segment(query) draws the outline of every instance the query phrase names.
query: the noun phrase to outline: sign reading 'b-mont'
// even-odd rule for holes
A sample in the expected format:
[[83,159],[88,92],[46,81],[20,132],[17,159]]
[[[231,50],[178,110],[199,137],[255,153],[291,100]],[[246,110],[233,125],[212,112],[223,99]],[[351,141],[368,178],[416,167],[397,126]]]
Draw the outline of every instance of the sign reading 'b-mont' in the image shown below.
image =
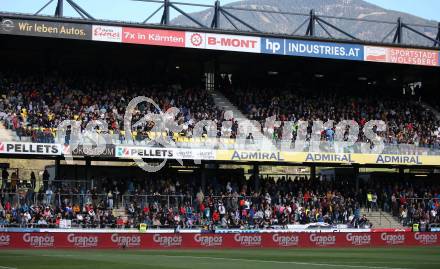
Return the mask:
[[185,45],[187,48],[208,49],[212,50],[233,51],[241,52],[260,53],[261,51],[261,38],[253,36],[231,35],[209,33],[195,32],[186,32],[185,37]]

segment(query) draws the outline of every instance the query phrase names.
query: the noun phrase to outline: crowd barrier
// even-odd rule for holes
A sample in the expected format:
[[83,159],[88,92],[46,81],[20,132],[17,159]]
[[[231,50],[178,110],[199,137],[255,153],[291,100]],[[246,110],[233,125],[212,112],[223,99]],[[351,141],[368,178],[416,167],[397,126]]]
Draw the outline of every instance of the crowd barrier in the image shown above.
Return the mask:
[[440,246],[439,234],[435,233],[389,232],[373,233],[265,233],[245,234],[241,233],[229,234],[206,234],[202,233],[188,234],[172,233],[174,234],[110,233],[39,233],[5,232],[0,234],[0,249],[11,248],[27,249],[38,248],[83,248],[106,249],[129,248],[157,249],[180,248],[202,249],[207,248],[297,248],[364,247],[384,247],[407,246]]

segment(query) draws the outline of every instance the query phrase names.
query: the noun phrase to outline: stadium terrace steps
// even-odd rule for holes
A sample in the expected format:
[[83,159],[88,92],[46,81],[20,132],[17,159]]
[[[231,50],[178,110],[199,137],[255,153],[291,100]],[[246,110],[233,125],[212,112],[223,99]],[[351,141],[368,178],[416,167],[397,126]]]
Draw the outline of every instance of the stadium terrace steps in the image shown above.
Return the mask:
[[252,133],[254,141],[262,141],[262,143],[257,143],[259,149],[270,150],[275,150],[276,146],[272,142],[272,140],[266,137],[261,131],[259,127],[252,124],[246,116],[221,93],[217,91],[212,91],[211,94],[212,97],[216,106],[222,109],[227,112],[230,111],[233,113],[233,119],[238,121],[239,123],[243,124],[243,127],[247,130],[253,130]]
[[424,109],[429,110],[435,115],[436,119],[440,121],[440,112],[435,109],[435,108],[428,104],[424,102],[420,102],[420,107],[421,105]]
[[114,213],[112,214],[116,217],[122,216],[120,217],[126,217],[127,213],[126,215],[126,210],[125,208],[121,206],[122,207],[116,208],[114,208],[112,213]]
[[0,141],[19,141],[19,140],[15,132],[12,131],[5,128],[3,124],[4,123],[0,123]]
[[369,213],[367,208],[362,208],[361,211],[361,215],[366,215],[367,218],[373,226],[371,227],[376,228],[393,228],[398,229],[403,227],[398,220],[397,220],[390,214],[381,210],[379,211],[371,211],[371,209]]
[[118,208],[114,208],[112,212],[114,217],[117,218],[121,217],[124,221],[125,222],[129,221],[128,220],[128,216],[126,210],[123,206],[122,206]]

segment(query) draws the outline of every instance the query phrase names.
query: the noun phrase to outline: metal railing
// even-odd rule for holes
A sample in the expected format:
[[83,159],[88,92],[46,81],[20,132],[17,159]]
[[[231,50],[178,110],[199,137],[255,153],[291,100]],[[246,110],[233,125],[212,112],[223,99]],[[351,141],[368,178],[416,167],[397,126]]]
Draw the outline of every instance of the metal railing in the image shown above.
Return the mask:
[[135,202],[139,204],[141,208],[147,205],[152,205],[156,204],[161,205],[166,205],[168,208],[178,206],[187,203],[191,206],[193,205],[193,197],[188,197],[182,194],[180,195],[142,195],[124,194],[122,196],[121,203],[122,207],[127,208],[130,204]]
[[[246,32],[276,34],[292,36],[301,36],[383,43],[393,43],[440,47],[440,23],[411,17],[401,18],[399,13],[392,17],[395,21],[337,16],[325,14],[326,10],[320,7],[316,10],[299,7],[288,10],[280,10],[275,6],[256,6],[246,3],[222,5],[220,1],[212,1],[213,4],[189,3],[167,0],[130,0],[140,4],[135,7],[151,11],[146,18],[139,19],[136,23],[142,25],[148,24],[152,25],[181,26],[204,29],[220,29],[226,31]],[[63,6],[70,6],[74,13],[70,15],[80,19],[95,21],[103,18],[95,18],[73,0],[58,0],[53,16],[67,18]],[[40,15],[55,0],[49,0],[33,15]],[[115,1],[111,3],[116,10],[127,10],[127,8],[118,9],[118,5],[126,5],[131,1]],[[252,18],[265,17],[264,23]],[[285,27],[275,27],[284,21]],[[133,16],[127,16],[127,20],[132,20]]]
[[[114,223],[102,223],[98,222],[92,223],[86,223],[82,221],[76,219],[72,219],[70,229],[130,229],[134,229],[138,230],[139,223],[135,223],[131,224],[127,223],[122,224]],[[0,221],[0,228],[13,228],[26,229],[57,228],[61,227],[55,223],[9,223]],[[176,228],[169,225],[148,225],[148,229],[165,229]],[[181,228],[190,229],[197,229],[199,230],[205,227],[204,225],[192,225],[191,227],[187,226]]]
[[33,204],[42,205],[51,204],[60,205],[63,203],[82,206],[86,204],[93,204],[97,205],[103,202],[105,207],[110,209],[117,208],[127,208],[132,203],[136,203],[137,206],[141,206],[157,204],[161,206],[173,207],[185,204],[192,206],[193,204],[194,197],[181,194],[179,195],[143,195],[129,194],[115,195],[109,198],[108,194],[76,193],[58,193],[54,192],[46,194],[46,192],[41,192],[43,193],[22,191],[23,192],[0,192],[0,201],[4,205],[9,201],[13,205]]
[[384,212],[380,209],[379,211],[380,215],[379,221],[382,226],[382,219],[383,219],[388,223],[387,227],[390,228],[392,228],[392,222]]
[[[42,192],[43,193],[35,192],[30,192],[24,191],[19,193],[15,192],[1,192],[0,195],[1,201],[3,205],[8,201],[13,205],[26,204],[31,205],[29,204],[46,205],[53,204],[60,205],[67,200],[69,204],[75,205],[76,204],[83,205],[92,203],[97,204],[102,201],[107,201],[107,194],[92,194],[88,193],[82,194],[72,194],[58,193],[54,192],[50,193]],[[92,198],[96,196],[96,199]],[[122,201],[119,203],[122,204]]]
[[[395,203],[393,206],[393,202],[390,198],[385,201],[388,205],[388,210],[383,210],[383,205],[385,204],[382,204],[382,208],[379,208],[382,218],[383,216],[390,226],[392,222],[386,214],[383,214],[382,210],[385,212],[389,213],[393,219],[393,220],[397,221],[400,225],[407,226],[413,221],[413,217],[407,216],[403,219],[399,210],[401,205],[402,205],[400,202],[401,198],[397,197],[395,201],[397,202],[397,206]],[[404,200],[406,205],[411,204],[415,204],[422,201],[427,203],[431,201],[434,202],[439,201],[440,199],[435,197],[426,198],[424,197],[419,197],[417,198],[405,198]]]

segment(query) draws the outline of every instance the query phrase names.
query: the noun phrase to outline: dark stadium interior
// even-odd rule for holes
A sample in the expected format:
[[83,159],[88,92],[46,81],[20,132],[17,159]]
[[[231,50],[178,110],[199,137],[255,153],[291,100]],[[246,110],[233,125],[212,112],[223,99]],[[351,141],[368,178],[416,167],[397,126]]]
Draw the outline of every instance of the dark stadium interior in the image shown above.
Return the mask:
[[[423,92],[437,97],[437,91],[440,87],[440,70],[436,68],[402,65],[331,60],[297,57],[262,55],[256,57],[252,54],[164,47],[70,40],[1,35],[0,42],[1,70],[6,71],[18,68],[32,72],[49,72],[56,69],[59,73],[74,74],[95,74],[99,76],[124,76],[128,78],[154,81],[158,79],[186,81],[188,83],[199,83],[203,85],[203,73],[213,72],[233,74],[233,83],[244,86],[265,84],[273,86],[285,85],[291,83],[304,82],[314,85],[317,89],[322,88],[330,82],[341,84],[350,89],[350,94],[360,94],[375,88],[385,89],[390,92],[395,91],[400,93],[403,86],[413,82],[423,81]],[[367,78],[362,81],[358,78]]]

